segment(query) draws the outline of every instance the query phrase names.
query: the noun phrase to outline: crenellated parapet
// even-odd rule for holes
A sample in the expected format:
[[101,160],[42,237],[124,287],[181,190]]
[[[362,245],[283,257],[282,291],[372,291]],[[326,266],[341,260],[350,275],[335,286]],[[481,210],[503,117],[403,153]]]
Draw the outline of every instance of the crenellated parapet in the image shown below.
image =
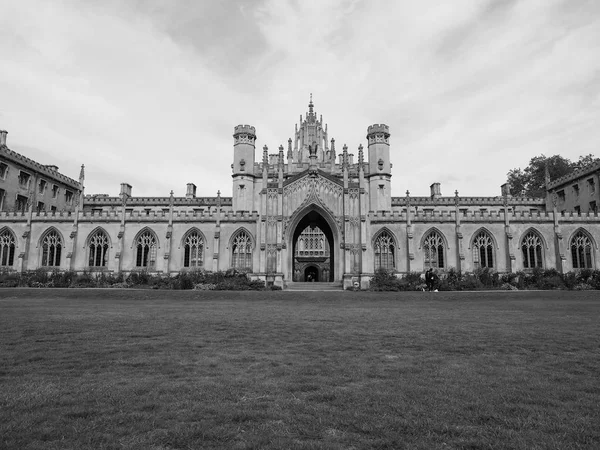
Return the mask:
[[254,126],[246,125],[238,125],[234,127],[234,135],[233,133],[234,141],[234,146],[240,144],[248,144],[254,146],[256,139],[256,131]]
[[[410,206],[454,206],[456,201],[456,197],[440,197],[436,198],[426,197],[414,197],[410,196]],[[504,197],[460,197],[459,202],[461,206],[503,206],[505,201]],[[541,198],[519,197],[510,197],[510,206],[528,206],[545,207],[545,200]],[[392,206],[407,206],[407,197],[392,197]]]
[[[233,197],[173,197],[173,206],[219,206],[231,206]],[[171,201],[171,197],[132,197],[127,200],[127,206],[135,207],[136,206],[161,206],[168,207]],[[98,196],[86,196],[84,199],[84,207],[118,206],[123,203],[120,197]]]
[[384,124],[374,124],[369,126],[367,130],[367,136],[366,136],[369,145],[379,143],[384,143],[389,145],[389,139],[390,135],[389,126]]

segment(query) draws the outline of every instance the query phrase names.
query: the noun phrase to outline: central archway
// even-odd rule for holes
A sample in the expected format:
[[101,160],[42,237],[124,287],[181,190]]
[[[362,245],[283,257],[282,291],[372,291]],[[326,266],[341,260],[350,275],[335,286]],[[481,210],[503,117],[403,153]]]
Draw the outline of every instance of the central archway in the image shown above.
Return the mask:
[[310,281],[329,282],[334,281],[336,276],[335,263],[336,258],[335,245],[336,240],[332,229],[329,223],[318,210],[315,208],[308,211],[298,222],[291,237],[292,241],[292,249],[291,280],[296,281]]

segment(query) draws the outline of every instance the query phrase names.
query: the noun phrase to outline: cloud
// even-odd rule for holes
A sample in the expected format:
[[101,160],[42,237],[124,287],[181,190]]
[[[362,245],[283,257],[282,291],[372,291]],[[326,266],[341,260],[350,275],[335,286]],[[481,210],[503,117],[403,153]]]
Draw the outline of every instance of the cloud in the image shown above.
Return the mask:
[[353,152],[365,140],[366,128],[373,123],[388,123],[392,132],[393,195],[402,195],[407,188],[416,195],[427,195],[429,183],[441,181],[444,194],[451,195],[457,188],[462,195],[497,195],[509,169],[525,165],[533,155],[560,153],[571,159],[594,151],[600,135],[600,7],[596,1],[536,0],[474,2],[470,0],[409,2],[332,0],[314,1],[253,0],[248,2],[143,1],[65,2],[42,3],[27,0],[5,4],[0,22],[0,51],[4,58],[0,77],[0,128],[9,129],[9,146],[47,164],[52,156],[65,174],[76,177],[81,163],[86,163],[86,191],[116,194],[122,180],[134,185],[134,195],[184,195],[186,182],[195,182],[200,195],[230,194],[233,126],[244,122],[257,126],[257,161],[265,143],[272,153],[292,135],[298,116],[306,111],[309,93],[313,92],[317,113],[322,114],[339,149],[345,142]]

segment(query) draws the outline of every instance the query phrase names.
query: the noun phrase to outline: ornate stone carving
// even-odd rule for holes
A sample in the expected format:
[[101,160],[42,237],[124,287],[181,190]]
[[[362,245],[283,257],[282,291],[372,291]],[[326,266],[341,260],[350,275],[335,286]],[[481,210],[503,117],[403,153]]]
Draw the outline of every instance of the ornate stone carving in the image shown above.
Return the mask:
[[[291,211],[297,211],[306,207],[311,204],[317,204],[333,218],[341,229],[341,222],[339,217],[343,215],[343,187],[321,176],[317,173],[313,176],[305,176],[288,185],[283,188],[284,202]],[[284,234],[287,230],[287,224],[284,228]]]

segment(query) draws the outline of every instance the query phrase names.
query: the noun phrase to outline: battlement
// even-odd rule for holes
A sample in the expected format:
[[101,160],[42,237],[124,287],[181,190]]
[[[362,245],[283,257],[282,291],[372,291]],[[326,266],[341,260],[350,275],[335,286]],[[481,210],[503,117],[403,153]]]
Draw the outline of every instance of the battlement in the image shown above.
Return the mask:
[[[411,214],[411,221],[414,223],[450,223],[456,221],[456,211],[440,210],[434,210],[432,211],[419,211]],[[504,223],[504,213],[500,211],[461,211],[458,213],[461,223]],[[512,211],[508,218],[511,223],[554,223],[555,218],[553,214],[545,211]],[[596,224],[600,224],[600,214],[592,212],[578,214],[571,212],[558,214],[558,220],[560,224],[569,223]],[[371,223],[383,222],[387,223],[394,222],[406,222],[407,218],[405,210],[393,210],[391,211],[380,211],[368,213]]]
[[41,211],[33,213],[31,218],[33,222],[47,222],[48,220],[57,221],[72,221],[75,216],[75,213],[70,211]]
[[173,222],[192,222],[196,221],[203,222],[216,222],[217,218],[223,222],[255,222],[259,220],[259,214],[255,211],[250,212],[246,211],[239,211],[235,212],[231,211],[224,211],[219,213],[212,211],[203,211],[199,212],[195,211],[174,211],[173,216]]
[[579,168],[568,174],[558,178],[550,182],[548,186],[548,189],[556,188],[564,184],[586,176],[596,171],[600,171],[600,161],[597,161],[584,167]]
[[[176,206],[218,206],[219,202],[221,206],[232,206],[232,197],[173,197],[173,204]],[[171,197],[132,197],[127,200],[127,206],[131,207],[138,206],[169,206],[171,201]],[[97,197],[90,197],[86,196],[84,199],[84,206],[115,206],[123,204],[121,197],[111,197],[107,196]]]
[[[0,220],[9,220],[13,222],[22,221],[26,222],[27,221],[29,216],[28,212],[16,211],[0,211]],[[5,225],[3,224],[4,225],[0,225],[0,227]]]
[[256,131],[254,126],[246,125],[238,125],[234,127],[234,137],[239,134],[246,134],[251,135],[255,137],[256,135]]
[[388,137],[390,136],[389,127],[388,125],[382,124],[374,124],[370,126],[369,125],[367,132],[367,140],[370,135],[377,133],[383,133]]
[[[504,197],[459,197],[458,202],[459,206],[503,206],[505,200]],[[449,197],[430,198],[432,197],[409,197],[410,204],[413,206],[448,206],[456,204],[456,197]],[[541,207],[545,206],[545,200],[541,198],[517,197],[509,197],[508,202],[509,206],[537,206]],[[392,206],[407,206],[407,197],[392,197]]]

